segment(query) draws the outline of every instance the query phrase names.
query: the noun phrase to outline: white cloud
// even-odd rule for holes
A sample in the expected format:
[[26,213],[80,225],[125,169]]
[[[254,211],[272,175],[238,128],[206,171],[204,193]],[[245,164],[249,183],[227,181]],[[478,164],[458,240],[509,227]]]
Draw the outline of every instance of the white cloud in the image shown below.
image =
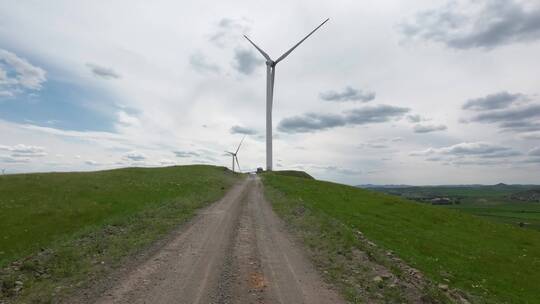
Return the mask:
[[7,73],[0,65],[0,84],[4,84],[6,83],[8,79]]
[[217,24],[215,31],[209,36],[209,41],[215,45],[221,48],[235,44],[242,39],[242,35],[249,33],[251,21],[246,18],[222,18]]
[[6,90],[2,91],[0,91],[0,97],[13,97],[14,95],[14,93]]
[[131,151],[123,155],[123,157],[125,160],[137,162],[138,161],[143,161],[147,159],[147,156],[143,153],[142,153],[135,151]]
[[139,125],[140,123],[139,119],[136,117],[129,114],[124,111],[118,111],[117,114],[118,123],[124,126],[130,126]]
[[232,134],[240,134],[249,135],[253,135],[257,134],[257,131],[251,128],[247,127],[240,126],[238,125],[233,125],[235,126],[231,127],[230,132]]
[[[502,165],[501,159],[506,159],[508,164],[508,159],[514,159],[514,158],[522,155],[522,153],[511,148],[484,142],[465,142],[446,147],[436,148],[430,148],[423,150],[410,152],[409,155],[415,157],[424,156],[426,161],[437,162],[441,162],[446,164],[450,164],[458,166],[475,165],[481,166],[484,165]],[[519,163],[519,160],[514,161]]]
[[196,157],[200,156],[200,153],[195,152],[191,151],[174,151],[173,153],[177,156],[175,157],[183,158],[192,157]]
[[448,47],[458,49],[466,49],[477,48],[492,49],[504,45],[540,40],[540,23],[537,22],[540,17],[540,7],[531,3],[513,0],[453,1],[447,2],[444,6],[434,9],[424,10],[416,14],[412,21],[402,24],[401,28],[404,35],[408,37],[425,39],[444,43]]
[[170,159],[164,158],[158,161],[160,165],[167,166],[175,165],[176,163],[175,161]]
[[399,142],[403,141],[403,138],[399,137],[394,137],[396,138],[389,138],[391,139],[383,138],[378,138],[369,140],[360,144],[358,148],[380,149],[387,149],[396,146]]
[[523,139],[528,140],[540,140],[540,132],[533,132],[531,133],[527,133],[522,136]]
[[96,64],[90,63],[86,63],[87,66],[95,76],[100,78],[107,79],[117,79],[121,77],[118,73],[111,68],[102,66]]
[[388,146],[384,144],[380,143],[362,143],[364,144],[360,144],[360,148],[364,148],[379,149],[384,149],[388,148]]
[[484,142],[466,142],[446,147],[438,148],[431,148],[422,151],[416,152],[416,155],[425,155],[437,153],[441,154],[454,155],[483,155],[495,153],[503,151],[507,151],[511,149],[511,148],[496,145]]
[[416,124],[413,128],[414,132],[417,133],[428,133],[438,131],[443,131],[447,129],[448,128],[444,125],[440,125],[424,124]]
[[356,89],[350,86],[346,86],[341,92],[331,90],[331,91],[320,92],[319,96],[322,100],[329,101],[339,102],[354,101],[368,102],[374,100],[376,96],[375,92],[365,91],[360,89]]
[[46,156],[45,148],[37,146],[32,146],[21,144],[16,144],[18,145],[10,146],[0,145],[0,150],[8,151],[10,152],[12,157],[18,158],[39,157]]
[[15,163],[13,164],[20,163],[28,163],[32,160],[30,158],[26,157],[27,158],[22,157],[4,156],[0,155],[0,162],[5,163]]
[[531,156],[540,156],[540,147],[536,147],[532,149],[527,153]]
[[423,121],[424,119],[421,115],[417,114],[411,114],[406,116],[407,120],[412,123],[417,123]]
[[[46,72],[41,68],[33,65],[25,59],[20,57],[15,54],[4,49],[0,49],[0,97],[11,97],[20,92],[27,90],[40,90],[43,84],[46,80]],[[12,72],[13,75],[9,76],[8,72]]]
[[235,52],[234,62],[233,67],[239,72],[245,75],[249,75],[253,74],[257,67],[264,64],[264,60],[261,59],[259,54],[257,54],[250,49],[249,50],[245,49],[236,49]]
[[76,138],[80,140],[86,140],[86,141],[103,143],[106,142],[116,143],[125,141],[125,139],[122,135],[114,133],[107,132],[89,131],[79,131],[65,130],[48,127],[44,127],[30,124],[26,124],[19,127],[41,133],[67,138]]
[[211,60],[207,58],[207,56],[200,52],[199,52],[192,54],[189,59],[189,61],[192,67],[197,71],[201,73],[218,73],[222,70],[221,69],[219,65],[215,63],[210,61]]

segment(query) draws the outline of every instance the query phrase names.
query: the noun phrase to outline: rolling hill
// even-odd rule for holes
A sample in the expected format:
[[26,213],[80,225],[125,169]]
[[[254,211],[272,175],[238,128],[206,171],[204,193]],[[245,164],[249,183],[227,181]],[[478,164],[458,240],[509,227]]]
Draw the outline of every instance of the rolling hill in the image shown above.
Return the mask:
[[[538,301],[538,284],[540,280],[540,232],[489,221],[461,212],[406,200],[399,197],[338,184],[272,174],[266,174],[264,180],[267,196],[272,202],[275,209],[289,224],[310,250],[313,260],[335,282],[339,285],[352,301],[366,299],[366,293],[376,297],[382,294],[386,297],[392,296],[388,290],[399,289],[375,278],[379,287],[365,288],[372,278],[366,278],[364,273],[369,273],[369,269],[361,269],[351,272],[355,265],[355,252],[367,252],[368,260],[383,264],[397,277],[406,276],[400,267],[395,267],[391,259],[384,257],[396,255],[408,265],[422,272],[440,290],[453,290],[472,303],[534,303]],[[439,294],[428,285],[424,297],[430,298],[435,302],[454,302],[451,297]],[[393,294],[395,302],[406,301],[406,295],[397,291]],[[383,250],[370,250],[375,247]]]
[[196,210],[220,198],[240,177],[223,167],[194,165],[159,168],[129,168],[95,172],[25,174],[0,176],[0,303],[17,295],[17,301],[23,303],[48,303],[52,295],[56,298],[83,286],[94,278],[108,272],[124,259],[146,247],[194,215]]

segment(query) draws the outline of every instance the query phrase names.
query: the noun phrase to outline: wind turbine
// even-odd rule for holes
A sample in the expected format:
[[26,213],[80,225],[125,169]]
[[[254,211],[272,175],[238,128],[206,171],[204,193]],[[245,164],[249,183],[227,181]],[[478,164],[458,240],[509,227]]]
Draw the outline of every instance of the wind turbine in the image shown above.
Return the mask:
[[283,54],[276,60],[272,60],[269,55],[260,48],[252,41],[245,35],[244,36],[262,55],[266,59],[267,73],[266,98],[266,167],[267,171],[272,171],[272,117],[273,95],[274,84],[275,74],[275,68],[277,64],[284,59],[296,48],[317,30],[330,19],[328,18],[318,26],[290,49]]
[[226,151],[226,153],[230,154],[232,157],[232,171],[235,172],[235,160],[238,167],[239,172],[241,170],[240,167],[237,156],[237,154],[243,141],[245,138],[245,136],[244,136],[241,141],[236,150],[234,153],[229,151]]

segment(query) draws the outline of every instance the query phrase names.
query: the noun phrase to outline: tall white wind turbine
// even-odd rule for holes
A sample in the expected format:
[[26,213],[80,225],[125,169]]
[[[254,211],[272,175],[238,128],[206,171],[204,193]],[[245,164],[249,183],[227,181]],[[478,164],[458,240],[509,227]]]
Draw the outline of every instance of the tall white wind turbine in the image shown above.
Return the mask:
[[231,155],[232,157],[232,171],[235,172],[235,161],[238,166],[238,170],[241,171],[241,170],[238,159],[237,154],[244,139],[245,139],[245,135],[242,139],[235,152],[225,151],[227,153]]
[[267,71],[266,102],[266,168],[268,171],[272,171],[272,117],[273,95],[274,84],[275,74],[275,68],[277,64],[284,59],[296,48],[317,30],[325,23],[329,20],[329,18],[324,21],[306,36],[296,44],[292,48],[287,51],[276,60],[272,60],[269,55],[260,48],[252,41],[245,35],[244,36],[262,55],[266,59]]

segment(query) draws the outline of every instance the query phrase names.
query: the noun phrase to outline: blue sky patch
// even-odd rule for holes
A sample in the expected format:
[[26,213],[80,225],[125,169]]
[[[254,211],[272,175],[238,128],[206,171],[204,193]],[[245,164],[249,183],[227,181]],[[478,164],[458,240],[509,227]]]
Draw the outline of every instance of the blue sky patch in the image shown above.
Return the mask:
[[22,123],[27,123],[67,130],[84,131],[105,131],[114,132],[114,124],[116,120],[116,113],[119,109],[110,98],[82,86],[72,83],[61,82],[49,78],[40,91],[22,93],[10,98],[0,98],[0,118],[11,122]]

